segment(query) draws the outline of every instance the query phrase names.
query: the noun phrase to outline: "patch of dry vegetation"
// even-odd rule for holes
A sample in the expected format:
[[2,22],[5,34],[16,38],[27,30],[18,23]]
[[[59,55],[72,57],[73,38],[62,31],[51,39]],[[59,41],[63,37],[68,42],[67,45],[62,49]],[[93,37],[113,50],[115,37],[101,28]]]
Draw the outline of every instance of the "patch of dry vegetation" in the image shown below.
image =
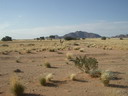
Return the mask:
[[[113,77],[113,73],[109,71],[103,71],[99,70],[98,66],[98,62],[97,59],[91,57],[83,56],[74,56],[74,52],[78,52],[80,53],[85,52],[85,48],[100,48],[106,50],[111,50],[115,49],[120,50],[128,50],[128,39],[118,40],[120,39],[109,39],[105,40],[97,39],[87,39],[83,40],[79,40],[75,41],[76,40],[68,41],[64,41],[62,45],[59,40],[47,40],[43,41],[29,40],[15,40],[11,42],[0,42],[1,46],[0,47],[0,53],[4,55],[9,55],[11,52],[18,53],[18,55],[30,54],[30,55],[34,53],[35,55],[37,52],[41,52],[43,53],[45,51],[51,53],[49,54],[53,54],[54,52],[58,53],[57,55],[63,54],[64,53],[60,51],[64,51],[66,54],[66,56],[64,58],[66,57],[69,61],[69,62],[73,62],[77,68],[88,74],[92,77],[96,77],[100,78],[104,86],[109,86],[109,83],[110,81]],[[23,95],[25,89],[23,85],[19,82],[19,79],[15,78],[13,78],[11,82],[11,88],[12,92],[15,96],[19,96]],[[53,74],[51,73],[41,78],[39,81],[42,86],[46,86],[48,82],[52,81],[53,77]],[[44,62],[44,66],[49,70],[48,68],[51,68],[51,64],[48,62]],[[76,80],[76,74],[71,74],[69,77],[70,80]],[[15,62],[20,63],[21,61],[22,60],[18,57],[17,57]],[[14,70],[14,72],[22,72],[19,70]],[[73,52],[72,52],[69,51],[72,50]],[[53,68],[52,70],[54,70]],[[72,67],[72,64],[71,65]]]
[[25,88],[20,82],[20,79],[19,81],[18,77],[15,76],[11,78],[11,92],[12,92],[14,96],[23,96]]
[[0,40],[0,52],[6,55],[8,55],[10,51],[11,52],[19,52],[20,54],[25,53],[40,52],[48,50],[51,52],[54,52],[58,50],[68,50],[72,49],[72,46],[74,46],[73,49],[75,50],[79,50],[83,52],[83,48],[82,50],[79,45],[82,45],[90,48],[91,47],[96,48],[100,48],[106,50],[118,49],[121,50],[128,50],[128,39],[124,38],[126,39],[121,40],[117,38],[112,38],[110,39],[103,40],[99,39],[91,39],[79,40],[65,41],[64,40],[63,45],[62,45],[59,40],[51,40],[53,41],[49,40],[40,41],[34,40],[14,40],[10,42],[1,42]]

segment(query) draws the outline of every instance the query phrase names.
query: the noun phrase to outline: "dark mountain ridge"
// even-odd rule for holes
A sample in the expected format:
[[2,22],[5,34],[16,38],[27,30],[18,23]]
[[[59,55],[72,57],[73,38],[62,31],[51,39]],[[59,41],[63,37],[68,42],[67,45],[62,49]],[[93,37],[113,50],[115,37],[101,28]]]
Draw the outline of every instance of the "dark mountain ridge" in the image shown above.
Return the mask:
[[73,32],[63,35],[65,36],[61,36],[64,38],[67,37],[80,38],[98,38],[102,37],[98,34],[85,32],[86,31],[75,31],[77,32]]
[[125,34],[121,34],[119,35],[113,36],[113,38],[128,38],[128,34],[124,35]]

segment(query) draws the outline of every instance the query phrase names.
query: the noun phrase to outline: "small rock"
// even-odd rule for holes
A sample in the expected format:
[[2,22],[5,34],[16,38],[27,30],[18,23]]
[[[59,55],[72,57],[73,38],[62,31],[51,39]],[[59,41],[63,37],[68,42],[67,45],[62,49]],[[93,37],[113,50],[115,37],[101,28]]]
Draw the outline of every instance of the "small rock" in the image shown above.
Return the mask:
[[22,72],[20,69],[15,69],[17,70],[15,70],[13,71],[19,73]]

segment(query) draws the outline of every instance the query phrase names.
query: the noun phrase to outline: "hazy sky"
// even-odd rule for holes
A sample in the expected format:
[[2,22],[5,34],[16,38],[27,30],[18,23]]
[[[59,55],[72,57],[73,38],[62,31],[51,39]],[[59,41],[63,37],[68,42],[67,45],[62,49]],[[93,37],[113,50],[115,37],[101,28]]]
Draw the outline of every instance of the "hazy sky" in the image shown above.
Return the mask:
[[29,38],[33,38],[42,36],[46,36],[58,34],[59,35],[63,35],[70,32],[79,31],[79,30],[84,31],[91,32],[99,34],[103,36],[111,36],[121,34],[128,34],[128,0],[0,0],[0,39],[4,36],[10,36],[16,39]]

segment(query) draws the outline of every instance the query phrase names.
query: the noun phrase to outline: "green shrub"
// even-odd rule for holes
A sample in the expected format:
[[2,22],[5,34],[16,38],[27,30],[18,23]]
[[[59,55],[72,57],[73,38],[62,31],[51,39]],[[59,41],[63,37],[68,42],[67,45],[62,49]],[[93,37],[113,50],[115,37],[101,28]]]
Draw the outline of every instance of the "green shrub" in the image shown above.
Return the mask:
[[51,40],[56,38],[56,36],[54,35],[50,35],[49,37]]
[[38,37],[40,38],[36,38],[33,40],[45,40],[45,37]]
[[1,41],[12,41],[12,38],[8,36],[6,36],[2,38]]
[[74,62],[75,66],[81,70],[87,73],[89,73],[90,70],[94,70],[98,68],[98,63],[96,59],[94,58],[89,57],[88,59],[86,56],[81,57],[83,56],[79,56],[74,59],[72,59],[72,62]]
[[46,79],[45,78],[41,78],[40,80],[40,84],[43,86],[46,86]]
[[19,59],[16,60],[17,63],[21,63]]
[[93,70],[90,70],[89,73],[91,77],[100,77],[101,75],[101,70],[97,69]]
[[45,62],[44,65],[46,68],[51,68],[51,64],[49,62]]
[[120,40],[123,40],[123,38],[120,38]]
[[101,37],[101,40],[106,40],[106,37]]

